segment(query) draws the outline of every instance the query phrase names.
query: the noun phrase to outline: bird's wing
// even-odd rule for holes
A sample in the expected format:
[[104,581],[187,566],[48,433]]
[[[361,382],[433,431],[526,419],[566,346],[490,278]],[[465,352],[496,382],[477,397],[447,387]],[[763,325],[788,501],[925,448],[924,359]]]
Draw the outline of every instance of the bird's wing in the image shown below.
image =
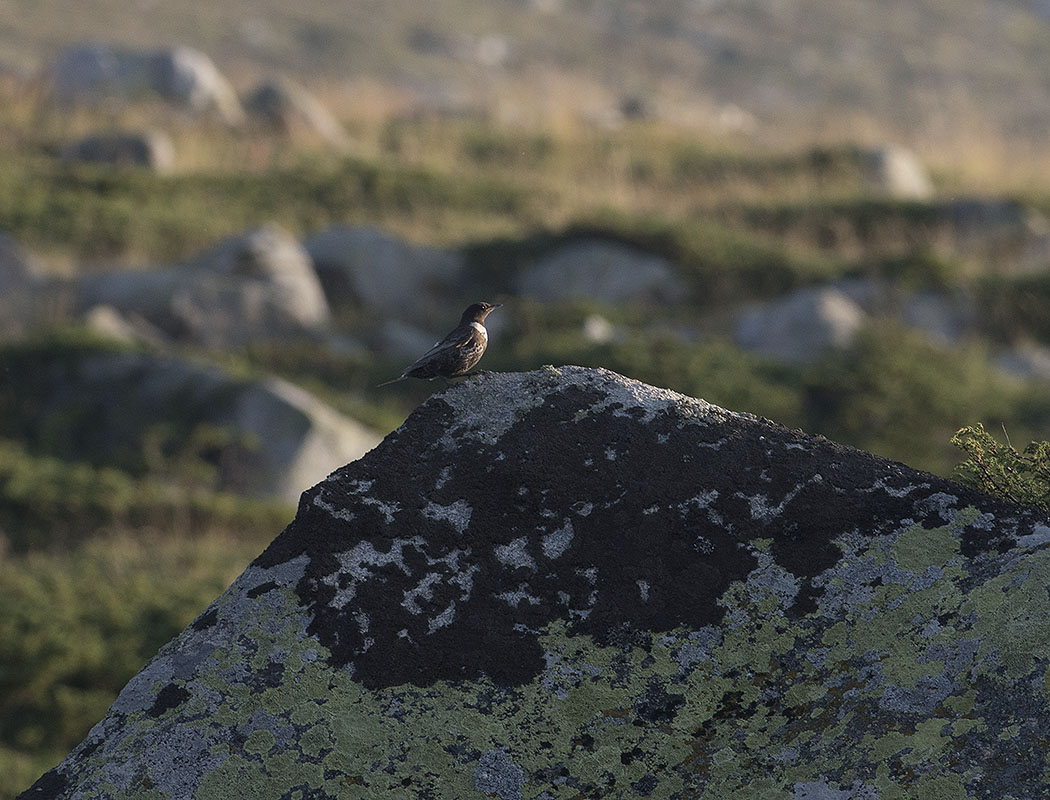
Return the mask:
[[465,345],[469,340],[473,332],[470,328],[465,329],[457,328],[451,332],[444,338],[433,345],[430,349],[405,370],[405,374],[432,359],[437,353],[451,349],[457,349]]

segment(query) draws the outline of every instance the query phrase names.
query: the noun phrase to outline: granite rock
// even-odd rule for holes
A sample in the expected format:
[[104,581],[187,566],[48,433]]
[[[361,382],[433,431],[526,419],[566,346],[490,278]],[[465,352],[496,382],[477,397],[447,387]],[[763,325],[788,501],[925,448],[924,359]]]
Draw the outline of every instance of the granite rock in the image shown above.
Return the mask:
[[648,302],[674,304],[684,302],[688,295],[687,285],[676,273],[672,265],[667,259],[622,243],[597,237],[584,237],[561,244],[541,258],[518,276],[516,284],[517,293],[545,303],[584,299],[607,304]]
[[269,223],[241,235],[226,238],[185,264],[149,269],[94,273],[78,277],[74,284],[75,305],[82,312],[99,305],[111,306],[122,314],[140,317],[168,338],[222,349],[260,340],[318,335],[324,332],[331,312],[310,257],[295,238],[278,226]]
[[29,798],[165,797],[458,798],[954,798],[1047,796],[1050,783],[1045,733],[1050,725],[1050,519],[897,463],[601,370],[549,367],[531,373],[480,375],[431,398],[377,448],[302,495],[296,518],[217,600],[134,677],[82,744],[22,797]]
[[105,348],[23,356],[34,360],[32,379],[13,389],[21,399],[19,424],[30,442],[50,448],[56,455],[125,468],[136,463],[137,455],[166,443],[192,441],[195,432],[222,431],[226,434],[208,457],[214,464],[216,489],[295,503],[303,491],[349,460],[357,458],[378,443],[379,437],[370,429],[340,413],[310,393],[282,379],[270,377],[242,378],[218,367],[131,349]]
[[868,319],[864,311],[844,293],[831,286],[803,287],[766,304],[743,311],[738,317],[735,329],[735,340],[740,346],[787,362],[802,363],[812,362],[831,351],[841,351],[850,346]]

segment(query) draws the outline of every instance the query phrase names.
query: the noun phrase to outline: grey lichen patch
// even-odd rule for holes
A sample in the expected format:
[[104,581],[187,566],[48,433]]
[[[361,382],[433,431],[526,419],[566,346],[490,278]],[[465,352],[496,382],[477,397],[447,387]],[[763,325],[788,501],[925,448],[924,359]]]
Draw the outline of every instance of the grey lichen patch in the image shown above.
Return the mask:
[[1044,525],[1035,525],[1032,533],[1017,538],[1017,546],[1025,548],[1039,548],[1050,543],[1050,526]]
[[495,558],[503,565],[513,568],[524,568],[530,570],[536,570],[536,562],[528,551],[528,538],[520,537],[504,545],[497,545],[494,549]]
[[502,749],[492,749],[483,753],[474,772],[475,786],[476,791],[487,796],[495,796],[503,800],[523,800],[522,788],[524,770],[512,761],[507,752]]
[[460,447],[463,439],[474,439],[490,444],[497,442],[528,410],[542,404],[546,392],[562,386],[565,379],[563,371],[551,367],[527,373],[487,374],[469,379],[447,390],[430,402],[443,404],[448,407],[455,422],[442,438],[441,444],[445,451],[454,451]]
[[571,544],[575,534],[571,520],[565,520],[565,523],[557,529],[544,535],[542,539],[542,551],[544,556],[549,559],[556,559],[562,556],[568,549]]
[[454,530],[461,534],[466,530],[469,525],[472,511],[470,505],[462,499],[448,505],[440,505],[432,502],[422,509],[422,514],[429,519],[441,520],[446,522],[452,526]]
[[615,415],[627,415],[630,409],[640,409],[643,422],[671,411],[683,419],[694,423],[725,419],[731,413],[698,399],[632,381],[608,370],[566,366],[557,369],[550,367],[528,373],[488,374],[447,390],[431,402],[443,402],[451,408],[456,425],[448,431],[443,443],[446,450],[453,450],[459,445],[454,437],[476,438],[487,443],[494,443],[530,410],[543,402],[544,395],[550,391],[565,391],[573,387],[591,389],[598,385],[603,395],[600,400],[575,412],[576,421],[585,416],[600,415],[607,411]]
[[669,390],[657,388],[626,379],[614,373],[604,370],[595,370],[578,367],[565,367],[562,372],[570,382],[574,379],[583,384],[593,385],[595,373],[605,379],[604,390],[605,398],[586,409],[588,415],[600,414],[608,409],[615,415],[628,415],[630,409],[641,409],[643,413],[639,419],[645,424],[661,414],[673,413],[682,419],[692,422],[724,421],[731,413],[704,401]]

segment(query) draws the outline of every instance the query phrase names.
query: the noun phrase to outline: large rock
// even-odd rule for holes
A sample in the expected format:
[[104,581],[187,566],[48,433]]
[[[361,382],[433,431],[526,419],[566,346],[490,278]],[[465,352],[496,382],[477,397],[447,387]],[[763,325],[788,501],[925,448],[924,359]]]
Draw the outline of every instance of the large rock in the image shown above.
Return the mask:
[[327,302],[310,258],[295,238],[277,226],[264,226],[246,234],[226,239],[185,265],[158,269],[85,275],[76,282],[77,307],[82,311],[101,305],[110,306],[122,314],[139,316],[169,337],[219,348],[242,344],[253,340],[314,332],[324,327],[330,317]]
[[933,342],[940,344],[958,344],[976,332],[977,318],[972,295],[960,286],[950,290],[934,289],[911,290],[880,278],[849,278],[836,281],[827,287],[844,295],[869,316],[893,319],[922,332]]
[[982,270],[991,269],[1000,274],[1027,274],[1044,272],[1050,260],[1050,221],[1040,212],[1017,201],[998,198],[969,197],[951,200],[939,207],[939,217],[948,228],[954,253],[958,257],[980,264]]
[[234,89],[207,55],[192,48],[179,46],[160,50],[149,55],[155,89],[161,96],[195,112],[217,112],[227,123],[236,124],[243,120],[243,111]]
[[162,174],[172,173],[175,165],[175,152],[171,138],[162,130],[150,130],[142,132],[123,132],[94,134],[81,138],[67,146],[61,155],[65,161],[85,162],[107,164],[122,167],[144,167]]
[[278,226],[270,224],[257,228],[244,235],[228,238],[196,258],[192,265],[220,274],[263,283],[272,293],[274,304],[291,320],[304,327],[316,326],[328,322],[329,308],[319,279],[310,256],[297,239]]
[[996,356],[993,360],[994,365],[999,369],[1009,375],[1026,380],[1036,380],[1046,383],[1050,383],[1050,348],[1045,346],[1032,343],[1022,343],[1014,346]]
[[865,312],[845,294],[831,287],[806,287],[765,305],[745,311],[738,317],[735,333],[737,343],[746,348],[789,362],[813,362],[829,351],[844,349],[851,344],[866,320]]
[[221,369],[141,352],[100,350],[39,359],[28,385],[11,387],[32,409],[31,418],[24,421],[23,432],[55,448],[66,441],[72,450],[58,455],[121,466],[129,454],[142,453],[149,438],[165,431],[176,439],[171,444],[181,446],[202,426],[226,431],[230,437],[217,461],[219,489],[295,502],[301,492],[341,465],[360,456],[380,441],[374,432],[340,414],[305,391],[277,378],[240,379]]
[[875,192],[895,199],[912,200],[927,200],[933,196],[934,189],[928,173],[914,153],[902,147],[889,145],[871,149],[862,155],[869,187]]
[[53,94],[59,101],[69,103],[93,103],[112,97],[131,99],[151,94],[159,96],[181,108],[195,112],[213,112],[228,124],[238,124],[243,118],[243,111],[232,86],[206,54],[188,47],[175,47],[152,51],[138,51],[94,43],[73,46],[60,54],[52,70],[51,85]]
[[17,240],[6,234],[0,233],[0,336],[19,334],[40,322],[41,310],[37,305],[42,285],[41,275],[33,259]]
[[341,147],[347,143],[347,132],[317,98],[301,86],[284,77],[263,82],[246,100],[245,108],[250,115],[292,138],[316,138],[329,144]]
[[443,321],[448,317],[447,297],[453,293],[464,268],[464,259],[460,253],[436,248],[416,246],[374,228],[337,226],[308,237],[303,244],[312,258],[327,295],[333,303],[359,303],[382,316],[415,320]]
[[917,291],[908,295],[904,301],[901,316],[905,324],[923,332],[931,341],[942,344],[958,344],[975,333],[977,326],[976,312],[972,300],[964,290],[960,289],[950,293],[934,290]]
[[637,302],[678,303],[686,299],[687,288],[666,259],[645,252],[634,247],[605,239],[587,238],[569,242],[558,247],[520,275],[517,281],[517,292],[543,302],[554,302],[576,299],[589,299],[612,305]]
[[429,400],[377,448],[304,495],[295,520],[222,596],[132,679],[104,718],[62,764],[42,777],[25,798],[153,797],[470,798],[634,797],[907,798],[1045,797],[1050,791],[1046,731],[1050,723],[1050,519],[890,461],[602,371],[570,367],[468,380]]
[[0,296],[13,292],[20,291],[35,285],[39,282],[39,272],[30,255],[18,241],[9,235],[0,233]]

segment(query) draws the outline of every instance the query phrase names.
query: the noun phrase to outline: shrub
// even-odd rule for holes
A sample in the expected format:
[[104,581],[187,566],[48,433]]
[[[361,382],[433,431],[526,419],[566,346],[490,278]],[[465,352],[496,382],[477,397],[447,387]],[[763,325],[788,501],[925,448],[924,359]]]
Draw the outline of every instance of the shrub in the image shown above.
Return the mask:
[[207,538],[188,538],[163,532],[97,538],[63,553],[32,552],[0,561],[0,774],[6,775],[0,798],[25,786],[77,744],[103,715],[123,686],[163,644],[177,634],[240,573],[275,530],[266,530],[250,541],[217,535]]
[[951,439],[951,443],[968,455],[955,469],[955,476],[963,482],[989,494],[1020,504],[1033,506],[1050,511],[1050,441],[1032,441],[1020,452],[1010,444],[1000,444],[979,424],[961,428]]
[[249,499],[167,483],[153,477],[135,478],[116,469],[68,462],[53,457],[29,455],[20,445],[0,440],[0,541],[19,552],[34,549],[56,550],[104,533],[146,529],[166,531],[171,534],[198,536],[218,531],[246,535],[258,530],[276,531],[290,515],[290,509],[278,502]]

